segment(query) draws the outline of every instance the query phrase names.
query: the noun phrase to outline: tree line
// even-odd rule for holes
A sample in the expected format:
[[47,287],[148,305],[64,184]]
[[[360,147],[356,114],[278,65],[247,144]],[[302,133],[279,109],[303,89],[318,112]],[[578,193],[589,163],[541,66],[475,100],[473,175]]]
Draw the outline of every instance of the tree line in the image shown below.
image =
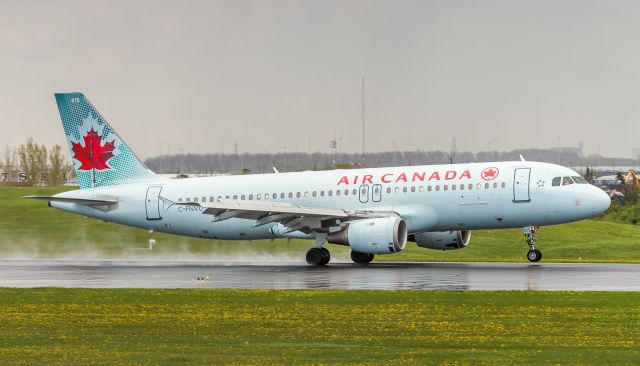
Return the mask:
[[28,138],[27,142],[17,147],[6,146],[0,166],[1,175],[0,182],[4,184],[45,185],[59,185],[68,181],[73,173],[73,168],[63,153],[63,147],[59,145],[55,145],[51,148],[35,143],[32,138]]
[[291,153],[223,154],[176,154],[159,156],[146,159],[145,164],[154,172],[170,174],[193,173],[211,174],[215,173],[230,174],[272,172],[274,167],[280,171],[322,170],[338,168],[380,167],[479,162],[520,160],[521,154],[526,160],[553,163],[573,167],[585,167],[581,171],[584,175],[586,167],[589,167],[592,175],[594,167],[610,165],[627,166],[638,164],[635,159],[607,158],[597,155],[584,157],[575,152],[561,152],[544,149],[520,149],[506,152],[486,151],[476,153],[466,152],[454,153],[442,151],[393,151],[369,153],[363,158],[361,154],[353,153]]

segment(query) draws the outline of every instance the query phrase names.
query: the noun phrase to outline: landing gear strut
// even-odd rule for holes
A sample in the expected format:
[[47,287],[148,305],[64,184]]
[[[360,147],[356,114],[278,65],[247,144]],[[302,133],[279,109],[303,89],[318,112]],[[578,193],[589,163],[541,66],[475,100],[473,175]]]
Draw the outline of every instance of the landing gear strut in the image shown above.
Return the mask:
[[351,258],[354,263],[365,264],[367,264],[371,262],[374,258],[374,254],[364,253],[355,251],[351,251]]
[[308,264],[313,265],[325,265],[329,263],[330,259],[330,252],[325,248],[320,247],[320,248],[315,247],[309,249],[306,254],[306,259]]
[[536,240],[535,233],[537,230],[537,226],[527,226],[523,228],[523,232],[526,238],[527,244],[529,246],[529,250],[527,254],[527,259],[531,262],[537,262],[541,260],[542,254],[540,250],[535,249],[535,242]]

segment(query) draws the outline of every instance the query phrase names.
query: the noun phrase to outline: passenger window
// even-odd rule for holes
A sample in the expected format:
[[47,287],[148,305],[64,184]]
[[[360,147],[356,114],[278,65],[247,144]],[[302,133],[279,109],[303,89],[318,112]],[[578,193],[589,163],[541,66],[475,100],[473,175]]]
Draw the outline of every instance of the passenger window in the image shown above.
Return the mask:
[[415,186],[412,186],[411,188],[411,192],[415,192]]
[[472,190],[473,188],[473,184],[469,183],[471,184],[468,184],[468,190]]
[[309,192],[307,191],[304,192],[304,196],[305,198],[309,197]]
[[230,196],[225,196],[225,200],[226,198],[228,200]]
[[301,192],[297,192],[296,194],[296,198],[300,198],[301,196]]
[[193,202],[197,203],[198,202],[198,198],[196,196],[193,201]]
[[432,190],[432,186],[428,186],[427,189],[427,191],[431,192]]
[[571,177],[566,176],[564,177],[563,178],[562,183],[563,187],[564,185],[568,185],[573,184],[573,179],[572,181]]
[[559,186],[561,181],[561,177],[554,177],[552,180],[552,186]]
[[490,187],[489,183],[485,183],[485,189],[489,189],[489,185]]
[[453,189],[451,190],[456,190],[457,186],[454,184],[452,184],[451,188]]
[[180,198],[179,197],[178,202],[182,202],[183,200],[184,199]]
[[391,191],[392,191],[390,187],[387,187],[387,193],[391,193]]
[[444,185],[443,188],[444,191],[448,191],[448,185]]
[[323,197],[324,197],[325,193],[324,191],[320,191],[320,196]]
[[424,186],[420,186],[419,188],[419,192],[424,192]]
[[284,199],[286,195],[284,194],[286,193],[281,193],[280,198],[283,199]]
[[349,190],[347,189],[345,189],[344,194],[345,196],[349,195]]
[[460,184],[460,190],[464,190],[464,184]]
[[481,187],[481,183],[477,183],[476,185],[476,189],[479,190],[480,190],[482,186]]
[[[256,197],[257,200],[260,200],[261,199],[261,195],[259,194],[257,194]],[[265,196],[266,198],[266,195]]]
[[506,187],[506,183],[504,182],[502,182],[501,185],[502,188],[505,188]]
[[395,187],[395,193],[399,193],[400,189],[399,187]]
[[293,194],[294,193],[290,192],[289,191],[288,198],[293,198]]
[[353,189],[352,192],[353,195],[357,195],[357,190],[355,189]]
[[436,191],[439,191],[440,190],[440,186],[438,185],[436,185],[435,188]]
[[313,197],[316,197],[317,195],[317,191],[313,191],[312,194]]
[[273,193],[272,196],[272,197],[274,200],[278,198],[278,197],[277,193]]
[[578,184],[588,184],[588,183],[583,177],[579,176],[572,176],[573,180]]
[[331,190],[330,190],[326,193],[328,193],[328,196],[332,196],[333,195],[333,191]]
[[494,182],[493,185],[493,187],[495,190],[498,186],[497,182]]
[[190,202],[191,200],[188,196],[186,199],[186,202]]
[[247,195],[241,195],[241,200],[245,200],[246,196]]
[[406,193],[407,191],[407,187],[405,187],[407,186],[403,187],[403,192]]
[[206,203],[206,197],[202,197],[201,202]]
[[211,196],[210,198],[210,202],[214,202],[215,199],[214,196]]
[[336,195],[339,196],[341,195],[342,191],[338,189],[337,191],[336,189]]

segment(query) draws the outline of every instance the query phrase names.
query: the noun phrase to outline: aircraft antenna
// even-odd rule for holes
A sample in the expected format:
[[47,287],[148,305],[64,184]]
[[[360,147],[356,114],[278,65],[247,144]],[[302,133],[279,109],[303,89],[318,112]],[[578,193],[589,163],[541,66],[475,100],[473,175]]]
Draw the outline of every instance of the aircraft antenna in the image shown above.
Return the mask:
[[361,164],[363,168],[365,165],[365,80],[363,76],[362,78],[362,149]]

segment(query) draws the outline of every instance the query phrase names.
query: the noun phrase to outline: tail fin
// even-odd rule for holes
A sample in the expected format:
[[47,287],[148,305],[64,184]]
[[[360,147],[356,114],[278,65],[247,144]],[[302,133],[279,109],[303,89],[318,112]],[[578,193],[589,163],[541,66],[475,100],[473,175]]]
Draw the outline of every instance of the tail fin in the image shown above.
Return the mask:
[[80,188],[86,188],[162,179],[143,165],[140,161],[102,116],[98,112],[82,93],[57,93],[55,96]]

